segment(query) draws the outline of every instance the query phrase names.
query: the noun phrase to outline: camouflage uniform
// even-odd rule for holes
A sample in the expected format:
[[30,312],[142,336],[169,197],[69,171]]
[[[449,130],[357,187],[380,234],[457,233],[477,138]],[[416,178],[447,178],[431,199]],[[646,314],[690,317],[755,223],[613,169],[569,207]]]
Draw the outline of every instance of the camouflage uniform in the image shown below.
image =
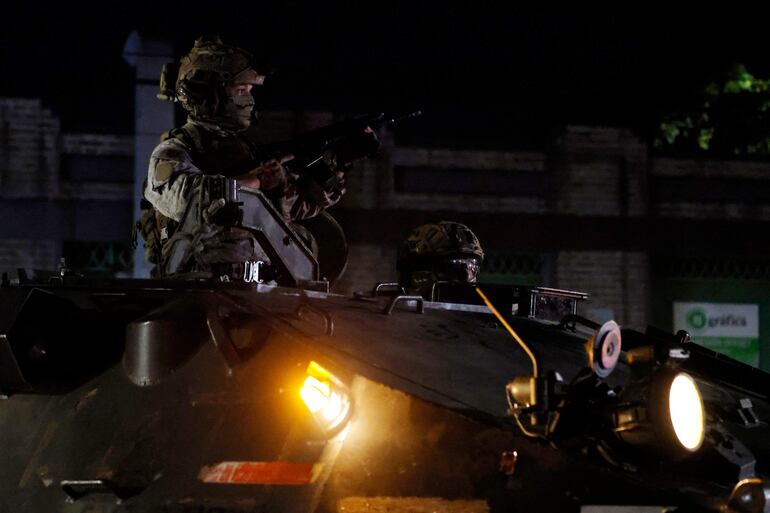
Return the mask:
[[[261,189],[288,221],[312,217],[339,201],[345,189],[325,190],[315,182],[299,179],[276,161],[263,162],[255,167],[257,146],[243,133],[249,127],[253,98],[232,98],[223,94],[225,84],[234,82],[260,85],[263,79],[251,67],[251,56],[242,50],[224,45],[219,40],[207,41],[199,39],[190,53],[182,59],[175,91],[171,91],[161,78],[162,97],[172,97],[180,101],[188,113],[188,123],[167,133],[151,155],[144,195],[152,208],[145,212],[139,227],[144,237],[148,261],[158,264],[153,272],[155,277],[184,272],[203,272],[216,276],[231,274],[228,266],[250,260],[270,261],[250,232],[239,228],[220,226],[213,219],[218,205],[199,204],[203,212],[187,212],[193,198],[201,194],[205,180],[214,175],[233,177],[246,174],[259,178]],[[190,256],[181,268],[167,269],[167,260],[173,246],[181,240],[188,244]],[[206,221],[198,226],[194,233],[182,233],[177,229],[184,216],[202,214]]]
[[[219,175],[232,176],[253,160],[254,147],[246,138],[238,133],[228,132],[208,123],[190,120],[184,126],[168,133],[151,154],[145,196],[162,215],[179,222],[183,216],[192,190],[197,187],[206,175]],[[279,173],[270,173],[269,168],[259,174],[262,182],[261,190],[271,199],[288,221],[313,217],[326,208],[335,204],[341,199],[343,190],[324,190],[314,181],[300,179],[285,168]]]

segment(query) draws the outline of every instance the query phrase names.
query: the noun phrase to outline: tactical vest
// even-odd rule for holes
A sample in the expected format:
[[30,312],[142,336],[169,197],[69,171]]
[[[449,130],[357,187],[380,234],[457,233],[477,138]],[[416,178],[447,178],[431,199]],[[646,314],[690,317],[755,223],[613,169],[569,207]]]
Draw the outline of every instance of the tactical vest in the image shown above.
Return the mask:
[[144,243],[145,253],[145,260],[154,264],[160,264],[162,257],[162,250],[164,242],[172,235],[177,225],[174,220],[163,215],[149,203],[146,199],[142,198],[141,203],[142,214],[132,229],[131,242],[132,249],[137,247],[137,235],[141,236]]
[[[207,129],[195,123],[189,122],[181,127],[167,131],[161,137],[161,142],[172,138],[181,142],[187,149],[193,164],[205,174],[231,176],[242,174],[255,167],[256,145],[240,134],[226,134]],[[142,215],[132,229],[132,247],[137,247],[136,235],[140,234],[144,242],[146,261],[156,264],[152,272],[153,277],[161,277],[164,243],[173,236],[178,226],[177,222],[161,213],[142,197]]]
[[205,174],[232,177],[245,173],[256,167],[260,163],[256,160],[257,152],[257,146],[241,133],[219,133],[192,122],[188,122],[181,127],[173,129],[163,134],[161,142],[172,138],[181,142],[189,151],[193,164]]

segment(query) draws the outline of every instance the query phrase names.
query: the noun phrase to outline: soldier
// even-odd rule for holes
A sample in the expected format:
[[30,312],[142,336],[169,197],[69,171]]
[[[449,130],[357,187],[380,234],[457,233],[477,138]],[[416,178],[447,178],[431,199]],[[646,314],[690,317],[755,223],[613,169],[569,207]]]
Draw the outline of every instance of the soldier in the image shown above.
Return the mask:
[[[240,185],[259,189],[269,198],[288,221],[312,217],[338,202],[345,191],[342,173],[336,170],[337,178],[322,186],[311,180],[297,178],[284,165],[293,158],[289,155],[261,162],[257,158],[258,146],[245,135],[252,122],[252,112],[255,103],[251,93],[253,87],[261,85],[266,78],[255,70],[252,57],[246,50],[223,44],[219,38],[209,39],[199,38],[189,53],[181,59],[174,86],[170,87],[174,79],[167,65],[162,73],[160,98],[179,102],[189,116],[186,124],[165,134],[151,155],[144,195],[149,207],[138,224],[145,240],[146,256],[150,262],[157,264],[153,271],[155,277],[198,271],[204,277],[223,278],[244,276],[242,266],[245,261],[270,261],[250,232],[239,228],[220,226],[215,216],[222,203],[201,205],[202,217],[207,221],[193,233],[182,233],[178,229],[191,201],[211,175],[224,175],[238,180]],[[173,246],[186,243],[186,258],[178,265],[167,262]],[[377,139],[369,130],[367,136]]]
[[461,283],[476,283],[479,270],[484,257],[484,252],[477,237],[466,225],[449,221],[420,225],[412,230],[408,236],[399,246],[397,262],[397,269],[399,276],[399,284],[407,291],[421,295],[430,300],[434,299],[435,285],[442,282]]

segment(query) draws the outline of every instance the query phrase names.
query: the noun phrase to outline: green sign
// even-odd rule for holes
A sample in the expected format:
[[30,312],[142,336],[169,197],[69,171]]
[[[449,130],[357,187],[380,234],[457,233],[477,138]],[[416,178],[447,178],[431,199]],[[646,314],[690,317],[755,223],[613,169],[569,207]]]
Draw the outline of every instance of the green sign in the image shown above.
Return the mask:
[[684,329],[690,333],[694,342],[742,362],[758,367],[759,363],[759,307],[755,304],[721,303],[696,303],[674,302],[674,330]]

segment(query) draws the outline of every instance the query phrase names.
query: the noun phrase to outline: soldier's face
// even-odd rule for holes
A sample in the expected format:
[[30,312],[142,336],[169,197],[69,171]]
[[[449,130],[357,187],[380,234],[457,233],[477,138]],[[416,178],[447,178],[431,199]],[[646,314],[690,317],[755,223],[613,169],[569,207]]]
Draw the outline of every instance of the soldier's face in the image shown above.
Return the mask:
[[229,98],[229,100],[225,108],[226,117],[240,129],[248,128],[251,122],[251,114],[254,107],[254,100],[251,94],[253,85],[246,83],[234,83],[225,87]]
[[228,95],[232,97],[243,96],[247,96],[251,95],[253,84],[237,83],[229,86],[227,88]]

